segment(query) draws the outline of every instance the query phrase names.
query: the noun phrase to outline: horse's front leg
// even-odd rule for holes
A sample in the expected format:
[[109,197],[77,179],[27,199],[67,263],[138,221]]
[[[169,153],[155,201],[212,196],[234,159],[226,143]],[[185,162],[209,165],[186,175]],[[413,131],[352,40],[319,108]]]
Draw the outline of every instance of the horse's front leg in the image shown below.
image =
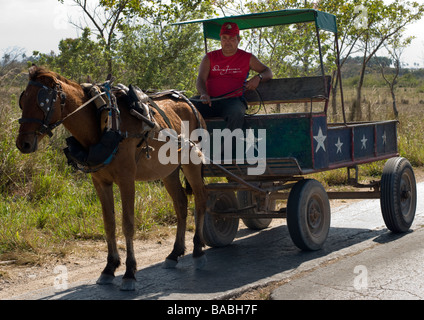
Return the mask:
[[107,264],[96,283],[101,285],[110,284],[113,282],[115,270],[120,266],[120,259],[117,247],[115,231],[116,229],[113,194],[113,183],[108,183],[98,180],[93,176],[92,178],[96,191],[101,203],[107,244],[108,250]]
[[133,241],[134,233],[134,212],[135,190],[135,182],[134,178],[127,177],[129,179],[123,179],[119,184],[121,195],[123,214],[123,220],[122,225],[123,231],[126,241],[127,258],[126,259],[126,271],[123,277],[121,286],[121,290],[126,291],[130,291],[135,290],[135,285],[136,277],[135,279],[136,267],[136,261],[134,253]]

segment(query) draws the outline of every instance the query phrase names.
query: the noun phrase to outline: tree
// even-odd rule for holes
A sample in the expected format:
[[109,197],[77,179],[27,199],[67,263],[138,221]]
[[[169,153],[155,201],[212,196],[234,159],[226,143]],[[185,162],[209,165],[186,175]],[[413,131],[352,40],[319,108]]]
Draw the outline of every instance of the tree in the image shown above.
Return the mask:
[[[117,30],[124,21],[123,17],[130,19],[137,14],[144,14],[149,11],[149,6],[142,6],[142,0],[101,0],[94,6],[90,6],[88,0],[73,0],[76,6],[80,7],[83,13],[84,13],[82,21],[71,23],[83,30],[88,27],[96,34],[99,41],[99,45],[104,49],[104,57],[107,61],[108,74],[113,72],[113,52],[117,39]],[[63,3],[63,0],[57,0],[62,3]],[[94,1],[90,1],[91,5]]]
[[392,58],[394,67],[394,72],[391,76],[387,75],[384,68],[390,66],[380,61],[380,68],[382,76],[385,81],[389,87],[392,99],[393,112],[396,118],[398,118],[398,113],[396,101],[395,88],[397,83],[397,79],[399,75],[401,67],[401,57],[405,44],[403,43],[410,43],[411,37],[408,38],[402,41],[401,37],[397,37],[391,43],[390,45],[385,45],[385,47],[389,53]]
[[61,40],[58,47],[59,51],[59,55],[51,54],[42,54],[38,52],[33,52],[37,59],[36,63],[40,65],[48,64],[50,68],[55,71],[78,82],[86,82],[87,76],[89,76],[94,80],[99,82],[105,79],[107,75],[108,63],[104,58],[104,52],[101,46],[96,42],[90,39],[91,32],[89,28],[85,28],[80,38],[72,39],[70,38]]
[[[23,61],[26,57],[25,53],[25,49],[17,47],[12,48],[8,48],[4,53],[0,61],[0,86],[7,82],[6,80],[10,81],[10,79],[15,79],[22,69]],[[11,86],[11,81],[10,84]]]
[[164,86],[181,88],[191,82],[186,79],[191,79],[193,83],[193,63],[200,63],[202,49],[200,29],[198,25],[173,27],[169,24],[177,21],[202,18],[206,15],[214,14],[212,0],[205,1],[175,0],[164,1],[160,0],[101,0],[95,5],[88,6],[88,0],[73,0],[82,10],[84,18],[75,24],[83,28],[91,27],[91,33],[97,35],[97,46],[103,50],[103,57],[107,62],[107,73],[113,73],[117,80],[124,82],[135,83],[146,88],[152,87],[157,88]]
[[[356,98],[352,108],[350,120],[362,120],[361,97],[363,84],[367,65],[370,60],[384,45],[393,41],[401,34],[406,26],[420,19],[424,13],[424,5],[420,5],[416,2],[404,1],[394,0],[394,2],[386,5],[383,0],[366,0],[358,2],[353,2],[363,6],[367,13],[367,18],[366,23],[358,24],[354,25],[349,36],[359,35],[358,42],[362,57],[362,64],[358,84],[356,90]],[[403,43],[405,46],[407,43]]]

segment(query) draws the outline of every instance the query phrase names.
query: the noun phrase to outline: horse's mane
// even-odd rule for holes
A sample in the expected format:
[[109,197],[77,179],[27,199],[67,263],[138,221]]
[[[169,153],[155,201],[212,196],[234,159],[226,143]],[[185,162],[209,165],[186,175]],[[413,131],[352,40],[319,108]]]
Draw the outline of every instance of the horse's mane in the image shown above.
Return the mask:
[[37,78],[42,76],[51,78],[55,78],[60,81],[72,86],[79,87],[80,89],[80,85],[77,83],[62,76],[55,72],[51,71],[44,67],[41,67],[34,65],[29,69],[29,76],[30,80],[35,81],[36,81]]

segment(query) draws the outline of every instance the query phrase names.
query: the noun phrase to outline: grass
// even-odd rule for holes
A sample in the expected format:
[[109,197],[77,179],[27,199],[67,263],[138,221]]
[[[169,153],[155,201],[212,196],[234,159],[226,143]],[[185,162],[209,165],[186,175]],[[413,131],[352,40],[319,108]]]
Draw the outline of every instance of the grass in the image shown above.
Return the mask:
[[[62,151],[64,139],[68,133],[62,128],[56,129],[54,137],[50,139],[44,139],[39,147],[40,151],[29,155],[22,155],[15,146],[15,139],[17,135],[20,112],[17,102],[21,88],[0,88],[0,124],[2,128],[0,132],[0,259],[13,260],[34,263],[28,256],[37,257],[46,253],[60,255],[67,251],[62,249],[68,242],[90,240],[103,240],[104,232],[101,208],[89,176],[73,170],[67,163]],[[398,132],[400,155],[409,159],[413,166],[419,167],[424,165],[424,147],[423,141],[424,124],[421,120],[424,114],[424,93],[417,89],[401,89],[398,93],[400,123]],[[170,197],[160,182],[146,182],[136,184],[136,237],[146,239],[164,226],[169,230],[168,226],[175,225],[176,219]],[[374,120],[392,119],[391,104],[385,97],[390,96],[381,89],[366,88],[364,93],[367,106]],[[327,187],[343,186],[347,178],[346,169],[338,169],[314,175]],[[381,161],[360,166],[361,179],[379,179],[385,162]],[[117,224],[120,225],[120,205],[119,192],[115,189]],[[346,89],[347,106],[353,95],[353,89]],[[193,217],[190,218],[189,228],[193,228]],[[194,206],[191,198],[189,205],[191,210]]]

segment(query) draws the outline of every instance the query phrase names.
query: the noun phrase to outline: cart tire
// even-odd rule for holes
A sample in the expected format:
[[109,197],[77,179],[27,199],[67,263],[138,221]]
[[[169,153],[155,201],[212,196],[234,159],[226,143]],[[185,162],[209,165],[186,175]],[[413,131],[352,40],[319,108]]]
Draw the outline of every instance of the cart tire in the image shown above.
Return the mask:
[[[226,218],[215,216],[207,210],[205,216],[203,230],[203,237],[206,244],[211,247],[223,247],[231,244],[235,237],[238,230],[239,222],[239,218]],[[212,209],[212,211],[223,211],[232,208],[238,208],[237,200],[233,192],[217,192],[210,195],[208,202],[209,202],[207,207]]]
[[[272,221],[272,218],[248,218],[250,219],[245,218],[247,219],[242,219],[243,223],[250,229],[255,230],[260,230],[264,229],[268,227]],[[238,191],[237,193],[237,197],[238,203],[240,208],[246,207],[252,205],[252,193],[249,191]],[[248,213],[255,213],[255,209],[250,209],[246,211],[250,212]]]
[[321,249],[324,243],[327,238],[330,226],[331,214],[328,196],[323,186],[318,181],[311,179],[304,179],[295,184],[289,195],[287,206],[287,224],[291,238],[297,247],[303,250],[312,251]]
[[407,159],[400,157],[388,159],[383,170],[381,182],[381,194],[380,201],[381,209],[384,221],[388,229],[395,233],[402,233],[408,231],[414,219],[416,210],[417,198],[416,182],[413,170],[411,165]]

